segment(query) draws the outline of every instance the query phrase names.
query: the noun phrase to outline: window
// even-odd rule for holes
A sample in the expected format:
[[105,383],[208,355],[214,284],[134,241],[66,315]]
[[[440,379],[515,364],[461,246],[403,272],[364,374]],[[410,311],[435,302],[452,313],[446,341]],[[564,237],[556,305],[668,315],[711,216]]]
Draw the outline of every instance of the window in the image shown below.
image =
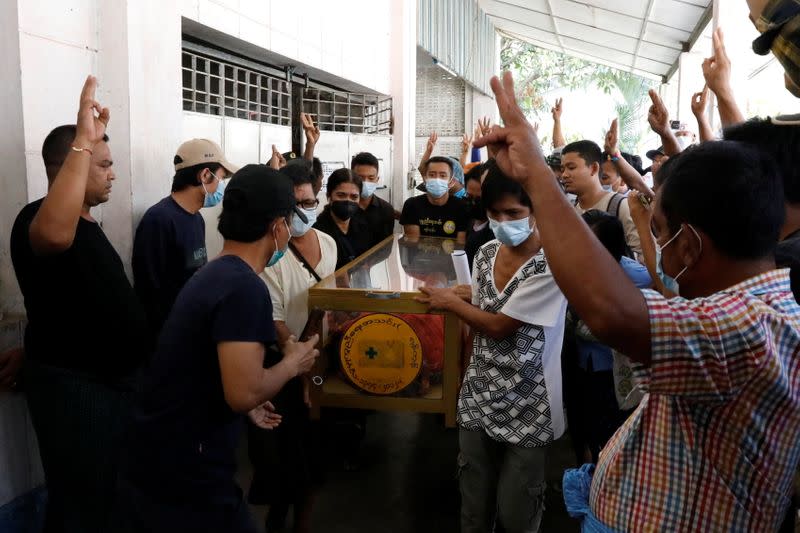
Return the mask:
[[183,50],[182,55],[183,110],[244,119],[280,125],[289,126],[291,122],[291,84],[282,79],[255,70]]
[[373,134],[391,134],[392,108],[392,101],[391,97],[372,94],[363,94],[331,90],[313,87],[304,89],[303,96],[303,112],[310,113],[321,130]]

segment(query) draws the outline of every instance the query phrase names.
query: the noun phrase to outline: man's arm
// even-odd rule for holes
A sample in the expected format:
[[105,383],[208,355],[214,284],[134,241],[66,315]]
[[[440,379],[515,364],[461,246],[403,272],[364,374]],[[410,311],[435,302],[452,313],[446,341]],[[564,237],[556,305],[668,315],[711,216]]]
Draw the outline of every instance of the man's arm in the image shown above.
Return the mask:
[[[544,159],[538,139],[516,101],[511,73],[505,73],[502,81],[494,77],[491,82],[499,110],[505,124],[477,142],[481,146],[490,144],[495,148],[497,164],[504,173],[521,183],[531,198],[548,263],[555,279],[567,299],[600,340],[639,362],[649,364],[651,352],[649,313],[644,297],[598,240],[569,203]],[[577,265],[592,265],[591,272],[575,267]]]
[[403,224],[403,231],[406,238],[416,239],[420,237],[420,226],[415,224]]
[[553,149],[566,146],[566,140],[563,135],[561,121],[563,98],[558,98],[556,101],[554,106],[551,111],[554,122],[552,137]]
[[707,108],[707,102],[709,90],[707,84],[701,92],[693,94],[691,102],[691,106],[692,112],[696,119],[698,124],[699,136],[701,142],[710,141],[715,140],[706,112]]
[[612,156],[612,161],[625,184],[630,188],[641,192],[649,198],[653,198],[654,194],[644,181],[638,171],[631,166],[621,155],[618,148],[618,120],[614,118],[605,138],[604,149],[606,153]]
[[80,97],[76,135],[72,146],[83,151],[70,151],[49,189],[47,194],[31,223],[29,232],[31,249],[38,255],[48,255],[60,253],[70,248],[74,240],[77,227],[84,205],[86,189],[93,150],[96,144],[103,139],[110,116],[109,108],[103,108],[95,99],[97,79],[90,75],[85,82]]
[[470,154],[471,145],[473,138],[465,133],[462,138],[461,147],[461,152],[460,163],[463,168],[468,162]]
[[723,128],[744,122],[745,119],[736,102],[732,88],[730,84],[731,64],[725,49],[723,34],[721,28],[717,28],[712,35],[713,47],[713,55],[703,61],[702,68],[707,87],[716,94],[721,123]]
[[663,150],[666,155],[672,156],[676,155],[682,151],[681,147],[674,133],[671,129],[669,123],[669,115],[666,107],[660,97],[654,89],[650,89],[649,94],[652,104],[648,112],[648,121],[652,130],[660,136],[662,142]]
[[303,158],[309,161],[313,161],[315,147],[320,137],[320,130],[318,126],[314,124],[313,120],[309,114],[301,113],[301,119],[303,128],[305,133],[306,141]]
[[427,169],[427,163],[431,156],[438,140],[438,135],[436,132],[432,132],[429,136],[429,138],[426,145],[426,149],[422,156],[421,160],[418,166],[418,170],[423,177],[425,176]]
[[247,412],[274,397],[289,380],[311,369],[318,352],[314,347],[319,339],[317,334],[306,342],[297,342],[290,338],[283,348],[284,357],[279,363],[267,369],[262,368],[265,350],[264,345],[258,342],[222,342],[217,345],[218,356],[225,400],[235,412]]

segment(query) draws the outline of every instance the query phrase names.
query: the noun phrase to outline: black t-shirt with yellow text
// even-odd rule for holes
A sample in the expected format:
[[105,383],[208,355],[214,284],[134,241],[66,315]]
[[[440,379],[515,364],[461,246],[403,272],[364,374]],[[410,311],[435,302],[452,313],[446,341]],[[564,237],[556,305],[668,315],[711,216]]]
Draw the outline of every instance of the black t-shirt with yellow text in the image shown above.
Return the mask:
[[420,235],[447,238],[456,238],[458,233],[466,231],[469,223],[469,214],[466,204],[461,200],[450,196],[445,204],[440,206],[434,205],[429,201],[427,195],[421,195],[407,199],[402,210],[400,225],[418,225],[420,229]]

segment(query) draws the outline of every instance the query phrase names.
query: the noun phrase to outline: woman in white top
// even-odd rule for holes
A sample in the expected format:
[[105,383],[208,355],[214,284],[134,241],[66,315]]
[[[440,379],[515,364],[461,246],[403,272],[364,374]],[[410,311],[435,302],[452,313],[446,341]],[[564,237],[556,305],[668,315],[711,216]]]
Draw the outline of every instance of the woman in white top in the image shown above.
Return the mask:
[[[319,485],[322,466],[316,464],[322,454],[313,448],[319,441],[318,427],[309,420],[307,395],[308,387],[307,378],[296,378],[289,382],[273,401],[277,412],[282,416],[281,423],[272,431],[261,430],[251,424],[249,428],[249,455],[255,471],[249,497],[250,504],[270,504],[266,527],[267,532],[281,529],[290,505],[294,505],[294,533],[309,532],[315,488]],[[281,170],[292,178],[297,205],[307,217],[307,223],[296,216],[292,217],[290,224],[291,241],[285,257],[273,266],[265,269],[261,276],[267,285],[271,298],[279,348],[283,346],[290,336],[300,337],[308,319],[308,291],[318,280],[333,274],[337,260],[337,247],[332,237],[311,227],[316,219],[318,202],[312,188],[312,177],[306,168],[299,166],[288,166]]]

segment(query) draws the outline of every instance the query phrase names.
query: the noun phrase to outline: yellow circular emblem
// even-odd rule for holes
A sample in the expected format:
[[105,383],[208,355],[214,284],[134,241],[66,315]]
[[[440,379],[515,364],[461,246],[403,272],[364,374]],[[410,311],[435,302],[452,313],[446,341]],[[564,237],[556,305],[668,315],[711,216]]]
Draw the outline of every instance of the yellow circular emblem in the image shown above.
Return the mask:
[[374,394],[387,395],[401,391],[415,380],[419,374],[422,366],[422,347],[419,337],[405,320],[390,314],[374,313],[362,317],[351,324],[344,334],[340,346],[340,358],[343,371],[352,383],[361,390]]
[[454,221],[449,220],[444,223],[443,228],[444,232],[448,234],[448,235],[454,233],[456,228]]

